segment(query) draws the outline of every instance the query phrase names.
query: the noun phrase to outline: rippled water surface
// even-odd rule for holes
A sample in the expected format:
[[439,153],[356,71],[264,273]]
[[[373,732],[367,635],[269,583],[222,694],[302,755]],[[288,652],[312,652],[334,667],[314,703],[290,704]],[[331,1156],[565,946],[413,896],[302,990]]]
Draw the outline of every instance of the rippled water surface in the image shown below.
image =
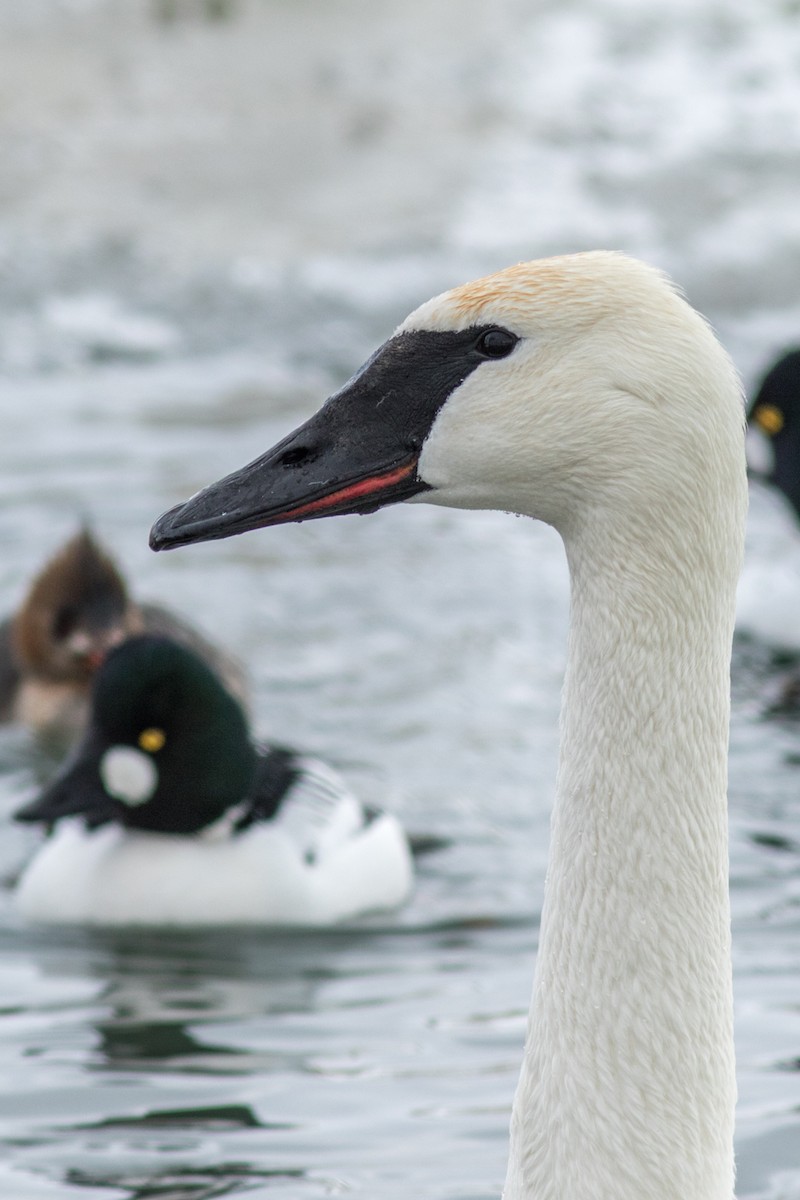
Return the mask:
[[[10,885],[38,838],[8,817],[49,766],[20,730],[0,732],[0,874],[0,1194],[16,1200],[331,1196],[484,1200],[499,1195],[536,944],[555,768],[557,715],[567,617],[567,576],[558,539],[547,529],[510,517],[408,506],[378,515],[276,530],[156,557],[145,548],[148,525],[163,509],[267,447],[337,386],[410,308],[436,290],[522,257],[600,245],[630,250],[670,270],[719,329],[748,382],[800,326],[800,13],[787,1],[521,3],[228,0],[0,0],[0,588],[10,611],[35,567],[86,517],[115,549],[139,592],[182,609],[249,664],[258,731],[319,751],[341,765],[366,798],[394,808],[412,831],[445,837],[445,848],[421,860],[415,897],[402,913],[323,935],[46,932],[22,928],[12,909]],[[732,882],[739,1075],[739,1196],[791,1200],[800,1194],[800,728],[763,718],[782,666],[758,642],[740,640],[736,650],[731,765]],[[770,534],[773,510],[762,496],[752,510],[751,545]]]

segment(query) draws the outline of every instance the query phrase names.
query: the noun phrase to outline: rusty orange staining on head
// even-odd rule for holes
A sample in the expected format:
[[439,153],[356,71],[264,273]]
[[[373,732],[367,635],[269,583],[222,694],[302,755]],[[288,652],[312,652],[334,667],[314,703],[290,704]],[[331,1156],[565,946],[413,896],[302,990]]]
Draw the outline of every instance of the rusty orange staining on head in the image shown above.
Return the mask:
[[543,288],[553,281],[544,277],[554,272],[542,270],[543,264],[537,264],[535,271],[530,263],[520,263],[500,272],[454,288],[446,296],[453,310],[458,316],[469,318],[476,317],[488,306],[506,306],[510,294],[518,301],[525,300],[533,301]]
[[[614,252],[599,251],[576,255],[557,256],[532,262],[522,262],[491,275],[459,286],[423,304],[402,324],[401,329],[426,328],[436,329],[463,328],[487,322],[506,323],[515,332],[528,326],[540,328],[568,323],[572,328],[588,325],[628,304],[631,296],[640,294],[643,274],[652,275],[654,270]],[[615,271],[609,272],[609,260],[614,260]]]

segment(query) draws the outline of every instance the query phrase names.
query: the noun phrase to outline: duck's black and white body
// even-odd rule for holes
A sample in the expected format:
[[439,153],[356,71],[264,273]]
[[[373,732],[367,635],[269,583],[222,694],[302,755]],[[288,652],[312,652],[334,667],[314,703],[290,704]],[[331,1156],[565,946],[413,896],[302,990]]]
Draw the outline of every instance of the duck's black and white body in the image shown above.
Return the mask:
[[44,566],[32,582],[18,610],[0,624],[0,721],[17,721],[42,734],[71,741],[84,729],[88,715],[89,695],[94,673],[109,651],[130,636],[144,632],[166,634],[193,647],[223,676],[227,686],[244,701],[249,691],[242,667],[229,655],[215,647],[185,620],[159,604],[136,602],[131,596],[117,564],[85,528],[68,541]]
[[151,536],[156,549],[281,522],[372,509],[408,498],[467,508],[498,508],[543,519],[562,533],[571,573],[571,629],[562,714],[562,750],[529,1029],[513,1116],[505,1200],[732,1200],[735,1091],[727,859],[726,789],[730,650],[747,499],[742,396],[734,368],[705,323],[657,272],[622,255],[595,253],[522,264],[424,303],[315,417],[261,458],[161,518]]
[[44,794],[18,812],[19,819],[55,827],[21,877],[15,897],[19,911],[29,921],[94,925],[218,925],[327,926],[369,911],[395,907],[407,897],[413,879],[408,842],[394,817],[364,808],[338,773],[322,762],[285,748],[254,745],[241,707],[207,665],[189,649],[167,638],[142,635],[128,640],[110,654],[96,676],[89,729],[71,761]]

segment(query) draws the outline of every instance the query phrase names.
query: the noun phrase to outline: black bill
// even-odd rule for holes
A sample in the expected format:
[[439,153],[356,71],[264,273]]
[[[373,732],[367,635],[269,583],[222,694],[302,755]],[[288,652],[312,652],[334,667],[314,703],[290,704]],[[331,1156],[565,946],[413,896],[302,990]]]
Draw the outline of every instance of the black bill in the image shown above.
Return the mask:
[[439,410],[456,388],[489,356],[482,347],[486,329],[475,327],[459,331],[412,331],[399,334],[385,343],[348,383],[306,423],[257,460],[208,487],[163,515],[151,530],[150,544],[155,551],[225,537],[266,526],[347,513],[367,513],[430,489],[417,472],[420,451]]

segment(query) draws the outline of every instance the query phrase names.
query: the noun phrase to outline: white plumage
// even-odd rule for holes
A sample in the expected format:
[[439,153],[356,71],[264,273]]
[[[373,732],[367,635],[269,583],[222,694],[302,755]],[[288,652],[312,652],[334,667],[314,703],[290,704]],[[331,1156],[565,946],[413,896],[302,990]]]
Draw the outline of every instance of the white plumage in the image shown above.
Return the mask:
[[561,754],[529,1028],[512,1122],[505,1200],[732,1200],[735,1085],[728,885],[726,784],[731,640],[747,503],[743,400],[735,370],[708,327],[658,272],[624,256],[601,252],[523,263],[424,303],[319,414],[265,455],[161,518],[151,536],[156,548],[227,535],[266,524],[372,509],[403,498],[467,508],[497,508],[542,519],[557,528],[565,544],[571,579],[571,623],[561,722]]

